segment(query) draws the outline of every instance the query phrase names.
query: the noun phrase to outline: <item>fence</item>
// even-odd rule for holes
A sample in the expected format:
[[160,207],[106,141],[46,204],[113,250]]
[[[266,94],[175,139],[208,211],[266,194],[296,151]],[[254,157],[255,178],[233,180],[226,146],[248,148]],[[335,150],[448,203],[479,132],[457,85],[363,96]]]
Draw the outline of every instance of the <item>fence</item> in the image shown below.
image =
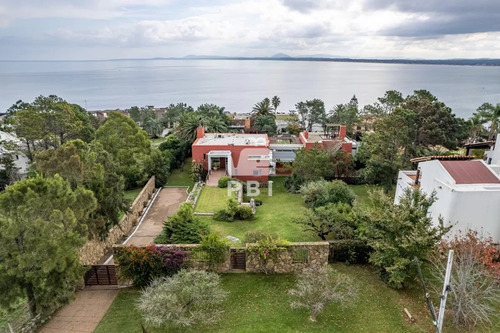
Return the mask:
[[92,265],[85,274],[84,279],[85,286],[94,285],[118,285],[116,270],[116,265]]

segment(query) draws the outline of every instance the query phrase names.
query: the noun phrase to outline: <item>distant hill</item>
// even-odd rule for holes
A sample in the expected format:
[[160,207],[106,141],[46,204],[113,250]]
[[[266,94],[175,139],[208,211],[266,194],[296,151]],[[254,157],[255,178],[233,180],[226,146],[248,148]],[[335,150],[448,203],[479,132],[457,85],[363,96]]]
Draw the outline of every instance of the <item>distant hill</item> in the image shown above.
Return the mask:
[[272,56],[270,57],[273,58],[292,58],[291,56],[283,53],[278,53]]

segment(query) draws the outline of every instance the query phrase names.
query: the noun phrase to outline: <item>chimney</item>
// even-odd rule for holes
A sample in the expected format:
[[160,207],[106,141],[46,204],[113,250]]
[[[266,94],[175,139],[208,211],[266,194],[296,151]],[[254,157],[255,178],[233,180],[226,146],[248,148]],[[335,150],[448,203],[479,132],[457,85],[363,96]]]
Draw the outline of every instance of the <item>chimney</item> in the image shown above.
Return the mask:
[[197,137],[198,139],[203,138],[205,134],[205,130],[203,126],[200,125],[197,129]]
[[342,140],[346,137],[346,126],[340,126],[339,129],[339,139]]
[[305,139],[308,139],[308,134],[309,134],[307,130],[304,130],[303,135]]
[[244,120],[244,129],[245,131],[249,130],[251,126],[251,123],[250,118],[249,120],[248,118]]

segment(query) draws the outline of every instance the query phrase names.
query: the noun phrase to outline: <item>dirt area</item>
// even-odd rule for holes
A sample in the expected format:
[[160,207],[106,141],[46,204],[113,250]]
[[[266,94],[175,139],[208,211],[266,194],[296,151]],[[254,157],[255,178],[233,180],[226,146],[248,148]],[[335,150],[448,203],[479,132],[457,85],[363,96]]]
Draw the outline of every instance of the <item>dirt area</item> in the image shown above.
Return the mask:
[[167,218],[167,217],[173,215],[177,210],[180,204],[184,202],[187,199],[186,188],[163,188],[145,217],[140,227],[131,239],[129,239],[126,245],[132,245],[139,246],[151,244],[156,236],[162,231],[163,223]]
[[74,301],[60,309],[49,322],[43,326],[39,333],[69,333],[73,332],[84,333],[92,333],[95,329],[107,311],[118,293],[118,286],[92,286],[78,292]]

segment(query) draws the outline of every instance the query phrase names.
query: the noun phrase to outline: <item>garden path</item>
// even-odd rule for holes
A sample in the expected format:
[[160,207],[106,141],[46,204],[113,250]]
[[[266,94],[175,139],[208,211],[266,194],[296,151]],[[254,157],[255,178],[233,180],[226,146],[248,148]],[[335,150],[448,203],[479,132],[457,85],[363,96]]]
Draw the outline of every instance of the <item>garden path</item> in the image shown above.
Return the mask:
[[95,329],[103,317],[114,300],[119,291],[117,286],[90,286],[76,293],[76,297],[74,301],[60,309],[51,320],[46,323],[38,333],[92,333]]

